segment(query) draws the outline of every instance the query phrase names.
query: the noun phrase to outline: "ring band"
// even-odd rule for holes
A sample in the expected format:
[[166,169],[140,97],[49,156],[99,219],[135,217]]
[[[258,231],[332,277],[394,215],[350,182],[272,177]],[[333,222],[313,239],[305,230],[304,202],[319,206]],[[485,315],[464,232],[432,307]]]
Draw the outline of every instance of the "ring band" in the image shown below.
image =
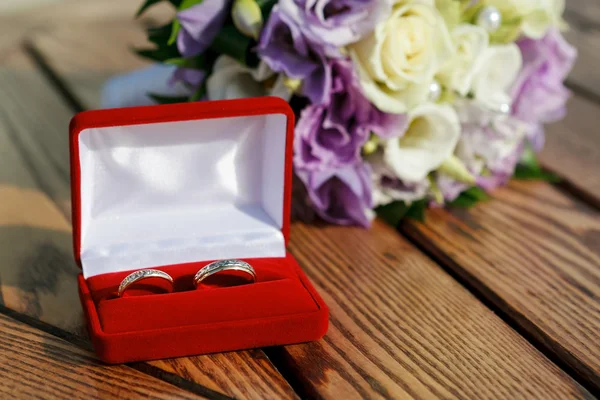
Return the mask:
[[222,261],[217,261],[209,264],[199,270],[194,277],[194,284],[196,287],[205,279],[210,276],[219,272],[230,270],[240,271],[244,272],[248,274],[252,277],[252,281],[255,282],[256,280],[256,275],[255,271],[251,265],[243,261],[239,260],[224,260]]
[[149,269],[135,271],[126,277],[125,277],[119,286],[118,291],[118,296],[121,297],[127,288],[134,283],[144,279],[155,278],[159,278],[167,280],[173,285],[173,278],[168,274],[162,271]]

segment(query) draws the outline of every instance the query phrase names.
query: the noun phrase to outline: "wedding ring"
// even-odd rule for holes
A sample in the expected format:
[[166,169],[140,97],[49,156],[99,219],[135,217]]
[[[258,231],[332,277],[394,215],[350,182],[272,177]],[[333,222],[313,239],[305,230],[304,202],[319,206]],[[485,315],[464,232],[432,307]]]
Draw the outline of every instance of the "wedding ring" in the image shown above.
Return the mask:
[[152,278],[157,278],[164,279],[168,281],[173,285],[173,278],[168,274],[158,270],[146,269],[136,271],[125,277],[119,286],[118,291],[118,296],[121,297],[127,288],[131,285],[141,280]]
[[194,279],[194,285],[197,287],[203,280],[212,275],[220,272],[230,270],[237,271],[241,271],[246,273],[251,276],[253,282],[257,281],[256,280],[256,275],[255,271],[251,265],[243,261],[239,260],[225,260],[221,261],[217,261],[209,264],[202,268],[195,274]]

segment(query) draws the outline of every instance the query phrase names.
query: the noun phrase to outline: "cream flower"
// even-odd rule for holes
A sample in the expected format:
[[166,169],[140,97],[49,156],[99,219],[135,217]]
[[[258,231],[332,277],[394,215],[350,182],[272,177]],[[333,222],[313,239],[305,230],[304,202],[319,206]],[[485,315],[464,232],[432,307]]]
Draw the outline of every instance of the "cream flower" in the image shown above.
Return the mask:
[[446,63],[438,74],[437,78],[446,88],[454,90],[464,97],[470,92],[475,75],[479,70],[484,59],[484,55],[489,46],[489,34],[482,28],[474,25],[464,24],[456,27],[452,33],[452,37],[456,51],[453,57]]
[[543,37],[551,26],[555,26],[562,28],[565,24],[562,18],[565,8],[565,0],[485,0],[485,4],[495,6],[502,14],[504,20],[509,20],[515,17],[521,19],[520,29],[524,35],[534,39],[539,39]]
[[481,104],[490,109],[496,111],[508,111],[507,107],[511,105],[512,99],[509,93],[510,89],[514,83],[521,69],[523,62],[521,52],[516,44],[508,44],[510,45],[492,46],[485,51],[481,65],[473,81],[473,93],[475,97]]
[[[250,69],[229,56],[221,55],[216,61],[213,68],[213,72],[206,81],[207,91],[207,96],[209,100],[234,99],[239,98],[258,97],[270,95],[280,97],[288,101],[291,97],[291,90],[286,87],[283,75],[276,75],[266,64],[261,62],[256,69]],[[274,82],[272,88],[267,88],[266,81],[274,78]]]
[[452,55],[453,47],[450,35],[443,19],[436,8],[434,0],[404,0],[396,3],[388,19],[378,24],[373,32],[347,48],[359,71],[361,85],[367,97],[382,111],[393,113],[403,113],[425,102],[434,76],[440,68]]
[[419,182],[407,183],[401,181],[396,177],[394,172],[384,160],[384,152],[380,149],[374,153],[365,158],[371,167],[372,193],[374,207],[386,205],[396,201],[402,201],[409,203],[425,198],[430,188],[430,182],[427,178]]
[[427,103],[414,109],[410,114],[411,123],[405,134],[400,138],[388,140],[385,144],[384,151],[384,160],[398,178],[407,183],[417,183],[425,179],[430,172],[435,170],[448,158],[453,154],[460,135],[461,129],[458,117],[454,109],[447,105],[439,105],[431,103]]

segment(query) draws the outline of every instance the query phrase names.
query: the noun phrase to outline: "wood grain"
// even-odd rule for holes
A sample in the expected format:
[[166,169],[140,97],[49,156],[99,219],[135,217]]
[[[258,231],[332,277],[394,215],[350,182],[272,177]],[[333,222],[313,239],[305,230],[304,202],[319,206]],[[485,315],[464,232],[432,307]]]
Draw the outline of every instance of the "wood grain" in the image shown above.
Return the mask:
[[[0,193],[8,194],[0,204],[0,298],[6,307],[81,337],[86,337],[82,312],[78,298],[76,277],[79,272],[73,261],[70,225],[66,218],[70,212],[68,199],[70,191],[68,172],[69,162],[67,140],[68,122],[73,113],[48,84],[23,52],[12,52],[0,65],[0,85],[3,89],[0,93]],[[151,364],[216,392],[247,398],[263,398],[267,397],[292,398],[296,396],[288,384],[260,351],[160,361]]]
[[[35,182],[35,186],[40,188],[51,197],[65,215],[70,213],[70,201],[68,127],[72,112],[53,91],[28,57],[21,51],[13,51],[0,65],[0,85],[2,89],[0,105],[0,127],[6,139],[10,141],[15,149],[9,153],[18,154],[25,165],[23,170],[30,174]],[[21,173],[14,174],[7,165],[5,173],[5,183],[20,185],[22,181]]]
[[[30,41],[73,94],[82,104],[83,108],[90,109],[100,108],[101,86],[111,77],[151,64],[136,55],[131,49],[146,47],[146,35],[140,24],[132,21],[109,21],[100,23],[62,25],[44,34],[31,36]],[[97,63],[100,58],[103,63]],[[88,45],[93,42],[93,46]],[[119,42],[119,46],[114,45]]]
[[600,274],[600,214],[546,183],[512,183],[510,187],[496,191],[493,201],[480,205],[470,211],[458,210],[451,211],[435,210],[429,213],[425,224],[409,223],[404,227],[405,232],[468,282],[503,311],[550,352],[574,369],[580,377],[596,390],[600,389]]
[[[109,25],[118,22],[131,24],[137,9],[141,4],[141,0],[104,0],[100,1],[78,0],[62,0],[59,6],[52,3],[21,11],[8,14],[0,14],[0,59],[5,52],[18,45],[21,41],[38,34],[51,31],[57,27],[69,25],[91,26],[105,23]],[[136,22],[145,25],[150,24],[154,25],[166,23],[173,17],[174,9],[165,2],[154,6]],[[116,42],[121,46],[125,43]]]
[[292,227],[290,248],[331,309],[331,326],[324,340],[312,343],[285,347],[280,357],[298,379],[305,396],[311,398],[351,399],[372,398],[454,398],[491,399],[538,398],[546,399],[584,398],[589,394],[553,364],[430,260],[388,226],[377,220],[370,231],[354,228],[311,226],[295,223]]
[[125,366],[106,366],[99,362],[92,353],[48,334],[0,314],[0,375],[3,379],[0,383],[0,398],[75,399],[126,399],[137,398],[160,399],[195,399],[200,397]]
[[596,67],[600,64],[600,2],[593,0],[568,0],[566,4],[565,18],[571,27],[564,34],[567,40],[578,49],[579,56],[567,83],[574,92],[574,96],[568,104],[568,115],[565,120],[547,127],[547,144],[541,156],[543,165],[568,180],[569,185],[588,201],[594,202],[600,208],[600,176],[588,172],[597,169],[600,165],[600,131],[594,119],[600,106],[600,69]]
[[256,399],[275,398],[280,399],[297,398],[286,381],[282,377],[262,350],[257,349],[253,350],[215,354],[208,356],[186,358],[171,360],[159,360],[148,363],[166,372],[172,373],[200,384],[213,390],[223,392],[235,398],[246,399]]

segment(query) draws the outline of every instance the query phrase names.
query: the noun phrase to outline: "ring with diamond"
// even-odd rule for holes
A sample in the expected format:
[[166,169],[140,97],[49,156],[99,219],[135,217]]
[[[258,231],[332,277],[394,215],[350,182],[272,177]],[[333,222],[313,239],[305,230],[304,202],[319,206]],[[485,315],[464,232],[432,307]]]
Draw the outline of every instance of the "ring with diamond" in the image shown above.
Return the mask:
[[197,287],[202,281],[210,276],[223,271],[240,271],[245,273],[251,276],[252,282],[256,282],[256,274],[254,268],[249,264],[243,261],[239,260],[224,260],[222,261],[217,261],[209,264],[202,268],[195,274],[194,279],[194,285]]
[[168,274],[162,271],[150,269],[143,270],[139,270],[132,273],[123,279],[119,286],[118,291],[118,296],[121,297],[127,288],[131,285],[137,282],[145,279],[156,278],[164,279],[168,281],[173,285],[173,278]]

